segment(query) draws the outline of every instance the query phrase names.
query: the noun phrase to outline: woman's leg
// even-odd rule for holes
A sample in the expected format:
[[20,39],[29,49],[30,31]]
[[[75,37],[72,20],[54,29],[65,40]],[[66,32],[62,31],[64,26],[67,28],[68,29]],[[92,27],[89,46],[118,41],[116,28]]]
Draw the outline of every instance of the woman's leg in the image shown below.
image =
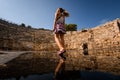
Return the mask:
[[62,45],[63,49],[62,47],[62,50],[65,49],[65,43],[64,38],[64,34],[60,34],[60,37],[61,41],[60,41]]
[[54,37],[57,44],[60,50],[61,50],[65,47],[63,47],[63,43],[61,43],[60,36],[60,34],[54,34]]

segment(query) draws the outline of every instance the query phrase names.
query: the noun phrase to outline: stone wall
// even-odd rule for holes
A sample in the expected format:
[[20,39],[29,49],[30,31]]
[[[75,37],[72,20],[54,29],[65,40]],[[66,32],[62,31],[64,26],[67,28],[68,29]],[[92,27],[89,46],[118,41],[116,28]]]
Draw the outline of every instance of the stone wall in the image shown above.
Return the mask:
[[[53,42],[53,36],[51,36],[52,34],[53,33],[49,30],[44,30],[38,29],[28,28],[17,26],[9,26],[11,25],[1,24],[0,22],[0,43],[1,41],[0,45],[0,49],[3,50],[44,50],[42,49],[47,50],[46,47],[48,46],[43,46],[49,43]],[[9,46],[10,45],[12,46]]]
[[[5,24],[1,24],[0,22],[0,41],[1,41],[0,45],[1,49],[7,48],[13,50],[33,50],[37,51],[46,50],[58,50],[58,48],[54,40],[53,34],[52,31],[48,30],[31,29],[27,28],[14,26],[10,26]],[[85,30],[77,31],[67,32],[66,36],[65,34],[66,49],[83,49],[83,45],[86,44],[89,50],[93,49],[97,49],[108,48],[115,47],[120,45],[120,32],[119,34],[120,28],[120,19],[117,19],[110,22],[108,22],[102,25],[98,26],[97,27]]]
[[120,20],[118,19],[113,21],[112,21],[94,28],[89,29],[85,31],[80,31],[68,32],[65,37],[66,47],[68,49],[83,49],[83,44],[87,44],[88,48],[88,50],[92,50],[101,49],[99,50],[103,49],[107,49],[111,50],[112,47],[112,49],[117,48],[119,48],[120,44],[120,29],[119,31],[120,26],[119,23],[120,25]]

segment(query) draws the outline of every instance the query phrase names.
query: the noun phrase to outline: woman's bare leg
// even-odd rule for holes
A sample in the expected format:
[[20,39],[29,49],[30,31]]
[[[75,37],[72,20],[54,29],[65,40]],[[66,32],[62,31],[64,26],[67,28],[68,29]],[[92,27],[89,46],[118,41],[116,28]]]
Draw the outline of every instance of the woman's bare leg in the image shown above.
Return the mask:
[[60,36],[60,34],[54,34],[54,37],[57,44],[60,50],[62,50],[64,48],[62,44],[64,43],[61,43]]
[[65,47],[64,35],[65,34],[60,34],[61,43],[63,48],[62,47],[62,51]]

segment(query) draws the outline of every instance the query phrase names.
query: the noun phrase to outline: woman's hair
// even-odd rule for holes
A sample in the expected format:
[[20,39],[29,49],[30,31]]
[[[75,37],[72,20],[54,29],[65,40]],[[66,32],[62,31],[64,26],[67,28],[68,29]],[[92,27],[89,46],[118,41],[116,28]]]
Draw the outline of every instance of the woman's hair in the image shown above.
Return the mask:
[[61,13],[63,13],[65,10],[63,8],[59,8]]
[[59,8],[60,11],[64,16],[69,17],[69,13],[64,9],[63,8]]
[[69,13],[66,11],[63,12],[64,16],[69,17]]

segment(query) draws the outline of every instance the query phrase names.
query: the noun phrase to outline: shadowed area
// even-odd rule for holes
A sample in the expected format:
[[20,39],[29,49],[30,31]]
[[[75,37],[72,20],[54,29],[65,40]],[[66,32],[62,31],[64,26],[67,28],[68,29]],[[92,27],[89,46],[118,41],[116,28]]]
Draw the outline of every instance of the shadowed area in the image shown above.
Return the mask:
[[[58,65],[62,68],[57,70],[61,71],[57,73],[57,79],[66,78],[66,80],[70,80],[68,79],[71,78],[75,76],[77,78],[81,76],[77,76],[79,72],[79,75],[81,70],[93,71],[100,71],[102,75],[102,72],[107,73],[105,72],[112,73],[113,73],[117,75],[120,75],[119,70],[119,62],[117,63],[109,64],[111,59],[111,61],[117,61],[117,59],[115,57],[114,59],[109,56],[107,57],[99,58],[101,57],[92,56],[81,54],[76,50],[67,50],[67,53],[65,55],[67,59],[66,60],[64,64],[60,63],[58,56],[56,53],[56,51],[32,51],[24,52],[24,53],[19,55],[20,56],[15,57],[6,63],[4,64],[7,66],[0,66],[0,77],[1,79],[5,78],[9,78],[9,79],[14,77],[15,78],[21,78],[21,76],[27,76],[32,75],[30,76],[36,75],[38,74],[39,76],[44,74],[48,74],[48,76],[50,76],[50,78],[54,78],[52,77],[55,76],[55,73],[54,73],[58,67]],[[11,52],[7,53],[4,53],[4,55],[9,54],[13,54],[16,52]],[[104,58],[105,60],[106,62],[104,62]],[[106,61],[107,58],[108,61]],[[75,74],[76,74],[77,75],[72,75]],[[53,73],[51,74],[48,73]],[[75,70],[75,73],[74,72]],[[60,77],[62,78],[59,78]]]

